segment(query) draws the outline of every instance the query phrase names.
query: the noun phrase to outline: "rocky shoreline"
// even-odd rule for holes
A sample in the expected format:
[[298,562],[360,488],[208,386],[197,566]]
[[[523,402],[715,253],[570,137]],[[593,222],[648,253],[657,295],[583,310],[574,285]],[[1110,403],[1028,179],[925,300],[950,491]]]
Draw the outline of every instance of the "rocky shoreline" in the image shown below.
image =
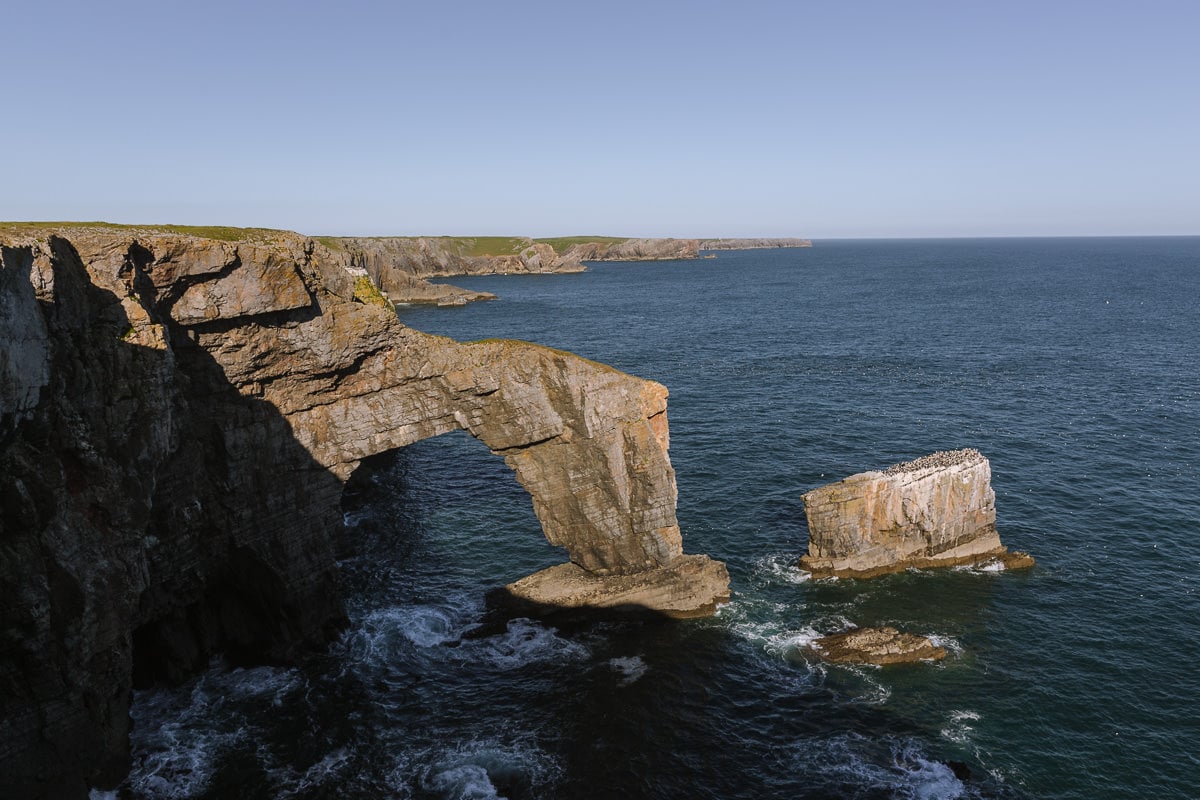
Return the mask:
[[570,602],[586,607],[629,604],[678,616],[709,612],[729,591],[723,564],[682,551],[663,386],[560,351],[516,341],[461,343],[406,328],[349,253],[288,232],[221,229],[214,236],[114,226],[0,226],[0,644],[0,783],[15,796],[85,797],[89,787],[114,787],[128,768],[129,701],[133,686],[184,679],[220,651],[236,664],[292,662],[323,646],[344,622],[333,550],[343,484],[363,458],[451,430],[465,429],[505,460],[529,493],[546,538],[565,549],[574,571],[587,577],[587,591]]
[[810,240],[793,238],[713,239],[638,238],[632,239],[602,238],[590,241],[583,237],[541,241],[525,237],[322,237],[320,241],[333,249],[347,253],[352,266],[363,270],[395,303],[429,303],[445,306],[495,298],[491,294],[471,291],[445,284],[431,283],[428,279],[468,275],[572,273],[585,271],[585,262],[685,260],[701,258],[701,250],[731,250],[813,246]]

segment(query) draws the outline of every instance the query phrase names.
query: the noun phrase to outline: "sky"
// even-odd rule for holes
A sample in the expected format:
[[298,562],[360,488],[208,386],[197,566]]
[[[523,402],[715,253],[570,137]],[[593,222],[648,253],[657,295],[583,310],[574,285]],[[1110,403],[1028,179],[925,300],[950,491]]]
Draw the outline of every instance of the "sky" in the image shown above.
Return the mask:
[[495,1],[293,2],[3,0],[0,29],[0,219],[255,226],[297,230],[310,235],[531,235],[900,237],[949,236],[1200,234],[1200,2],[973,2],[854,2]]

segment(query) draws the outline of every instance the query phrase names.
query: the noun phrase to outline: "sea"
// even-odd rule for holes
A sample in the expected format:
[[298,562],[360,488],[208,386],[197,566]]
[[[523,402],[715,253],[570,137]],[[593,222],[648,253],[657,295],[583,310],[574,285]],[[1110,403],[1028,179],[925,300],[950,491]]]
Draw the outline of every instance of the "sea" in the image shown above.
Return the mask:
[[[410,327],[459,339],[516,338],[562,348],[666,385],[684,548],[728,563],[732,598],[712,618],[677,622],[618,620],[552,625],[522,617],[494,617],[487,592],[566,557],[543,538],[528,497],[501,460],[463,432],[429,440],[364,462],[345,489],[342,574],[351,624],[325,654],[297,667],[232,668],[220,661],[183,687],[141,690],[133,702],[133,771],[116,795],[129,798],[688,798],[914,798],[1194,799],[1200,796],[1200,237],[822,241],[807,249],[734,251],[692,261],[592,264],[584,274],[470,277],[452,281],[500,298],[459,308],[401,307],[398,315]],[[802,493],[829,482],[941,450],[974,447],[990,459],[1001,540],[1036,557],[1034,569],[1007,572],[993,566],[905,572],[869,580],[814,579],[797,567],[808,543]],[[881,667],[826,665],[808,647],[818,636],[878,624],[928,636],[949,651],[945,661]]]

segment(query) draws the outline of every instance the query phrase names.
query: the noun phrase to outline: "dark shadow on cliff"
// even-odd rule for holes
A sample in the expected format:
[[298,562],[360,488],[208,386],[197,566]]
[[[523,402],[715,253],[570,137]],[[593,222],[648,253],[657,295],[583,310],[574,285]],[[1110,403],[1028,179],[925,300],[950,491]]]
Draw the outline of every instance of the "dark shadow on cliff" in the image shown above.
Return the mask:
[[121,276],[155,323],[163,324],[169,348],[137,343],[152,328],[128,318],[117,295],[94,284],[70,242],[52,236],[53,302],[38,301],[50,338],[50,379],[32,416],[13,430],[0,449],[0,565],[0,784],[19,797],[84,797],[88,786],[113,787],[127,771],[130,688],[158,681],[179,681],[206,665],[213,653],[224,653],[234,663],[291,662],[322,646],[344,620],[336,582],[332,536],[340,527],[341,482],[308,455],[274,406],[240,394],[211,356],[191,342],[188,331],[155,308],[136,249],[131,250]]

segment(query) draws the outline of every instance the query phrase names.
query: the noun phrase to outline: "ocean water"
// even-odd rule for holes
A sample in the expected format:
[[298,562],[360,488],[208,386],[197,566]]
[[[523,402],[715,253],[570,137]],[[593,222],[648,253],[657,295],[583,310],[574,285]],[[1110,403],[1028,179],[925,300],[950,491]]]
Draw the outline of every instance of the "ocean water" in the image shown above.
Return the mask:
[[[564,559],[541,535],[528,498],[498,458],[464,434],[448,435],[373,460],[356,472],[343,503],[349,531],[344,571],[352,625],[324,656],[298,668],[212,669],[182,688],[141,691],[134,702],[134,769],[121,795],[142,798],[1072,798],[1196,798],[1200,784],[1200,238],[820,241],[812,249],[730,252],[710,261],[595,265],[584,275],[462,278],[455,283],[500,294],[501,300],[455,309],[403,308],[400,317],[415,328],[463,339],[512,337],[564,348],[666,384],[685,549],[726,560],[733,579],[733,600],[711,619],[673,623],[613,622],[558,629],[518,617],[482,628],[487,590]],[[991,460],[1001,538],[1039,559],[1035,570],[1009,573],[983,568],[904,573],[868,581],[812,580],[795,566],[807,539],[801,493],[817,485],[940,449],[977,447]],[[878,623],[933,636],[951,651],[946,661],[884,668],[828,666],[804,647],[815,636]]]

